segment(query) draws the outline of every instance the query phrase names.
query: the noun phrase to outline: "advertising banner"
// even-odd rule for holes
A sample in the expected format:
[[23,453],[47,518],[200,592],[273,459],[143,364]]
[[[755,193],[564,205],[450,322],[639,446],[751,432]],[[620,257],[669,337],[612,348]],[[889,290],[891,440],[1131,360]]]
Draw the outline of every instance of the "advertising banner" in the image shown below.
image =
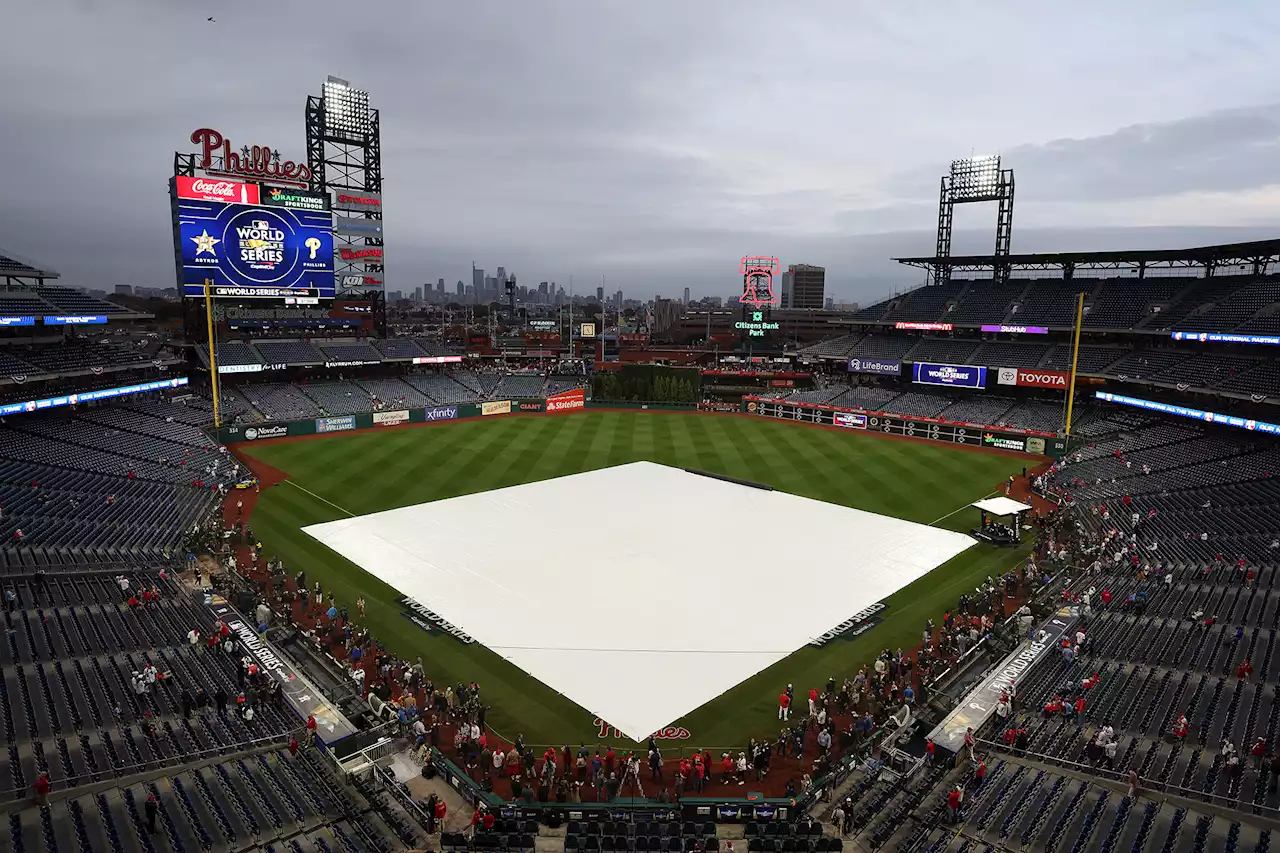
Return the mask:
[[1019,682],[1036,662],[1056,648],[1058,643],[1077,621],[1069,608],[1061,608],[1042,627],[1048,635],[1043,642],[1029,642],[1025,640],[985,679],[966,697],[961,700],[956,707],[931,733],[930,737],[936,745],[955,753],[963,746],[965,733],[970,727],[976,731],[993,716],[1001,694],[1011,682]]
[[105,324],[109,321],[107,315],[47,315],[42,317],[42,322],[46,325],[84,325]]
[[234,374],[260,372],[264,369],[264,365],[260,364],[232,364],[230,365],[218,365],[217,373],[222,374]]
[[317,433],[326,433],[351,430],[356,428],[356,422],[354,414],[353,415],[343,416],[323,418],[317,419],[315,423],[315,429]]
[[185,297],[204,297],[204,280],[213,279],[216,296],[274,298],[292,295],[334,297],[333,238],[330,213],[325,212],[180,199],[178,205],[177,251],[181,266]]
[[[1280,424],[1226,415],[1179,405],[1147,400],[1099,391],[1094,394],[1098,400],[1159,412],[1165,414],[1275,435],[1280,433]],[[0,408],[0,415],[4,410]]]
[[340,276],[341,286],[345,288],[355,288],[367,286],[371,286],[375,287],[384,285],[384,281],[382,277],[377,275],[361,274],[358,275],[352,274]]
[[360,237],[379,237],[383,232],[382,220],[362,218],[337,216],[334,220],[335,230],[338,235]]
[[258,184],[241,182],[218,178],[174,176],[176,197],[182,199],[251,205],[260,203],[260,193]]
[[985,324],[980,327],[982,332],[1008,333],[1019,334],[1048,334],[1048,327],[1008,325],[989,325]]
[[0,316],[0,327],[35,326],[35,316]]
[[989,432],[984,432],[982,441],[983,445],[997,449],[1008,450],[1020,452],[1026,452],[1026,438],[1018,436],[1002,436]]
[[[287,424],[279,424],[277,425],[262,425],[254,427],[253,426],[244,428],[242,435],[245,440],[252,441],[266,439],[286,437],[290,435],[290,426]],[[238,428],[233,427],[228,429],[233,431]]]
[[390,426],[409,422],[409,410],[397,410],[399,411],[381,412],[374,412],[372,418],[372,423],[376,425]]
[[507,400],[503,401],[490,401],[481,403],[481,412],[483,416],[506,414],[511,413],[511,401]]
[[860,611],[838,625],[809,641],[811,646],[820,647],[838,638],[849,640],[853,639],[872,627],[883,619],[882,612],[887,608],[886,604],[877,602]]
[[932,322],[923,322],[899,321],[895,323],[895,329],[902,330],[937,331],[952,331],[953,327],[952,323]]
[[332,207],[337,210],[364,212],[369,211],[380,211],[382,207],[381,194],[352,190],[340,189],[335,192]]
[[1027,387],[1050,388],[1066,390],[1069,384],[1069,372],[1040,369],[1016,369],[1016,385]]
[[998,375],[997,380],[998,384],[1002,385],[1017,386],[1018,368],[1002,367],[998,369]]
[[858,429],[867,429],[867,415],[859,413],[841,412],[833,412],[833,425],[847,428]]
[[854,357],[848,360],[848,372],[865,374],[898,376],[901,372],[903,362],[894,360],[871,359]]
[[585,408],[585,391],[579,388],[549,397],[546,401],[546,412],[551,413]]
[[421,421],[426,422],[431,422],[456,419],[460,417],[459,406],[440,406],[423,409]]
[[10,403],[0,404],[0,417],[71,405],[150,391],[163,390],[185,386],[189,383],[187,377],[176,377],[171,379],[161,380],[139,384],[87,391],[47,398]]
[[1175,331],[1171,333],[1172,339],[1178,341],[1253,344],[1280,345],[1280,336],[1240,334],[1236,333],[1208,333]]
[[541,412],[545,411],[545,405],[544,401],[538,400],[523,400],[518,403],[518,411],[523,412]]
[[345,263],[350,264],[373,265],[380,265],[384,263],[384,249],[380,247],[349,247],[343,246],[338,248],[339,257]]
[[450,356],[435,356],[415,357],[411,360],[413,364],[435,364],[458,363],[462,361],[462,355],[452,355]]
[[260,204],[269,206],[312,211],[329,211],[331,206],[331,198],[328,193],[323,192],[291,188],[267,187],[263,186],[261,192]]
[[920,384],[939,385],[957,387],[981,388],[986,386],[986,368],[979,366],[923,363],[913,363],[913,382]]

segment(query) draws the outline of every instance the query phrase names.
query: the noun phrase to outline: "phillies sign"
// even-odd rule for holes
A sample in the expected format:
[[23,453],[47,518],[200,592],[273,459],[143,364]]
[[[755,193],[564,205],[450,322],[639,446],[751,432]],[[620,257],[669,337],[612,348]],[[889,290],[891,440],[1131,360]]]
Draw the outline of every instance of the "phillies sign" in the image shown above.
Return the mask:
[[260,187],[256,184],[200,177],[174,176],[177,198],[240,204],[255,205],[260,203]]
[[[211,172],[240,176],[256,179],[270,178],[292,183],[305,184],[311,180],[311,170],[305,165],[288,160],[281,161],[279,154],[268,147],[255,145],[242,147],[239,152],[233,150],[231,142],[215,129],[201,128],[191,134],[190,141],[201,148],[199,168]],[[220,164],[215,167],[215,156],[220,159]]]
[[[650,735],[654,740],[689,740],[692,734],[684,727],[669,726]],[[595,717],[592,724],[597,728],[597,737],[602,740],[606,738],[625,739],[630,740],[630,738],[606,722],[601,717]]]

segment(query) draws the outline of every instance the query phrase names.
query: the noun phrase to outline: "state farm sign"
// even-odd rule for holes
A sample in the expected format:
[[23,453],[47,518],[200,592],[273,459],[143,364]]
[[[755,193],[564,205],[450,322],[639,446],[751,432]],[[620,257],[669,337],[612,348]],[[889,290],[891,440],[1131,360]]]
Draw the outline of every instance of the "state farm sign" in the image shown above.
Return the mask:
[[1048,370],[1026,370],[1018,369],[1017,374],[1016,385],[1021,386],[1061,389],[1066,389],[1068,385],[1068,376],[1067,372]]
[[549,397],[546,402],[546,412],[550,413],[585,408],[585,393],[583,389],[577,389]]
[[211,178],[182,176],[174,176],[177,198],[240,204],[260,204],[260,189],[258,184]]

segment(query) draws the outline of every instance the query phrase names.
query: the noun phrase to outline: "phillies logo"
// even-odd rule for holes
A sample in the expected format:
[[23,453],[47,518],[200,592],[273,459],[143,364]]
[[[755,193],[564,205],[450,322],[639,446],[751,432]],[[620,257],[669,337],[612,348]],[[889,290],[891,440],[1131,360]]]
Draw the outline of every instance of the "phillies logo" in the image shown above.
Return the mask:
[[[668,727],[653,733],[650,737],[656,740],[684,740],[692,738],[690,732],[682,727]],[[602,740],[607,737],[616,738],[629,738],[607,723],[601,717],[597,717],[593,720],[593,724],[597,729],[597,737]]]
[[[288,160],[282,162],[278,152],[263,146],[243,146],[239,152],[232,151],[231,142],[214,129],[202,128],[191,133],[190,141],[201,148],[201,158],[199,168],[209,171],[214,171],[257,178],[269,177],[296,183],[307,183],[312,176],[308,166]],[[214,163],[215,154],[222,163],[215,170]]]
[[383,249],[379,248],[368,248],[356,250],[350,248],[342,247],[340,250],[341,259],[346,260],[371,259],[379,259],[383,258]]

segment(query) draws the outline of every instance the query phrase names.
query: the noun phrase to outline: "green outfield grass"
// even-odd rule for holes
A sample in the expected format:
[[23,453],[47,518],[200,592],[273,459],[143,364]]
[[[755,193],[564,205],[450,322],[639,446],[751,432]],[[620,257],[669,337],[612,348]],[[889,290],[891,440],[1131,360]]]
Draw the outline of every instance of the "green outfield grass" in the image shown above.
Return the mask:
[[[401,657],[421,655],[436,683],[478,680],[493,709],[487,721],[508,739],[520,731],[530,743],[562,745],[597,741],[591,714],[479,645],[464,645],[446,635],[426,633],[401,616],[397,592],[300,531],[306,525],[641,460],[710,471],[768,484],[782,491],[923,523],[964,530],[973,524],[973,511],[956,511],[993,491],[1011,473],[1021,470],[1023,460],[944,445],[821,429],[772,420],[658,412],[589,411],[583,414],[479,419],[422,428],[367,432],[275,444],[239,446],[252,456],[286,473],[291,480],[262,494],[251,521],[267,555],[278,554],[292,573],[301,568],[350,607],[363,595],[372,632]],[[733,746],[753,735],[776,733],[776,696],[788,681],[801,691],[853,672],[883,648],[917,644],[926,618],[937,618],[986,575],[998,575],[1017,564],[1021,552],[978,545],[889,598],[884,621],[856,639],[803,649],[696,710],[677,723],[693,733],[689,745]],[[563,613],[563,617],[608,621],[608,601],[588,613]],[[626,517],[625,496],[600,496],[616,502],[620,520]],[[802,550],[804,530],[771,531],[793,537]],[[736,532],[717,526],[707,536],[733,536]],[[513,543],[513,559],[534,544]],[[755,524],[739,532],[745,536],[762,533]],[[767,610],[741,617],[767,620]],[[815,635],[832,626],[814,625]],[[707,602],[709,618],[716,602]]]

